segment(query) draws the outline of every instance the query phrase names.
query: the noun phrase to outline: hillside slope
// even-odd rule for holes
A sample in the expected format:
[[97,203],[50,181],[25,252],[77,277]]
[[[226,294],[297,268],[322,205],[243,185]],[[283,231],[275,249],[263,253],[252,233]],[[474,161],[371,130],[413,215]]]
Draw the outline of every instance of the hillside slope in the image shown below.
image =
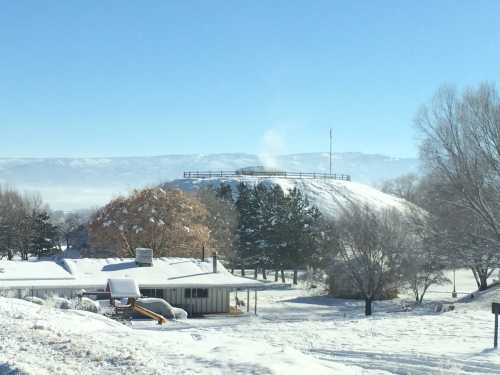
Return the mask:
[[280,186],[285,192],[295,187],[303,191],[313,205],[315,205],[326,215],[333,216],[345,209],[349,202],[357,203],[362,205],[367,204],[377,209],[390,209],[405,210],[406,202],[403,200],[394,196],[386,194],[370,186],[354,182],[332,180],[330,179],[299,179],[271,177],[267,177],[241,176],[243,177],[225,178],[187,179],[178,179],[166,184],[166,186],[179,188],[185,191],[194,191],[203,187],[211,186],[215,187],[223,183],[231,186],[236,193],[238,184],[242,182],[252,185],[262,183],[271,185],[276,184]]

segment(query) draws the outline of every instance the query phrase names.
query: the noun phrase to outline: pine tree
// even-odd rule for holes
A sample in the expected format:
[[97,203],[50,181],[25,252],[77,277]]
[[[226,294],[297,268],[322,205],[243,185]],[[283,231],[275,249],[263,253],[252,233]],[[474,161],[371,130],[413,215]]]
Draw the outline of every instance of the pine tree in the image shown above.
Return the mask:
[[297,277],[298,269],[312,263],[316,248],[314,239],[315,233],[315,228],[321,216],[319,210],[315,207],[310,205],[308,200],[299,189],[295,188],[290,190],[287,196],[287,213],[288,213],[286,226],[287,228],[289,239],[286,249],[286,261],[288,266],[294,270],[294,275],[293,282],[297,285]]
[[239,221],[237,233],[239,241],[237,249],[237,258],[239,259],[242,269],[242,273],[244,276],[244,269],[247,263],[252,261],[252,253],[256,245],[256,220],[255,216],[256,212],[253,200],[251,188],[244,183],[240,183],[238,186],[238,198],[235,204],[239,214]]
[[230,184],[222,183],[216,188],[216,197],[220,199],[227,202],[234,203],[233,196],[233,192]]
[[14,225],[3,218],[0,218],[0,257],[5,256],[10,260],[12,259],[14,251],[16,248],[16,231]]
[[33,222],[32,231],[32,253],[38,257],[52,255],[56,250],[58,235],[57,227],[50,222],[50,216],[45,211],[38,213],[34,212],[32,218]]

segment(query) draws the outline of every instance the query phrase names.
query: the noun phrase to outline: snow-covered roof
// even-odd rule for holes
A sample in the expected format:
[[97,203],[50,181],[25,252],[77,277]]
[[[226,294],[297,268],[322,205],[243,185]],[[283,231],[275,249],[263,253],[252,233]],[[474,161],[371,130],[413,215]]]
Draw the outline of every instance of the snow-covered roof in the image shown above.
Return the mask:
[[111,294],[111,297],[116,298],[139,298],[141,295],[138,284],[134,279],[120,278],[111,278],[113,279],[108,279],[107,288]]
[[192,258],[167,258],[154,258],[152,267],[139,267],[133,258],[81,259],[64,259],[58,262],[54,261],[0,261],[0,288],[35,288],[35,289],[64,287],[73,288],[104,288],[107,284],[108,279],[118,278],[133,279],[142,287],[158,288],[193,287],[256,287],[263,286],[260,282],[245,278],[234,276],[218,261],[217,273],[213,273],[212,257],[204,261]]
[[0,287],[2,287],[6,281],[18,281],[29,280],[35,278],[41,281],[56,281],[60,284],[64,281],[72,280],[75,278],[70,274],[58,263],[51,261],[10,261],[0,260]]

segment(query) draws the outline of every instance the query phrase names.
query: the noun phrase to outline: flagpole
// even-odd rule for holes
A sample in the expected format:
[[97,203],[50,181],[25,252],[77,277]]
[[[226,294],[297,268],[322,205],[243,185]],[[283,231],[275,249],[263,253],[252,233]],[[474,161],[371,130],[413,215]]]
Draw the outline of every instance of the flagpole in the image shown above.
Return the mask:
[[330,177],[332,174],[332,146],[333,132],[331,128],[330,129],[330,168],[329,166]]

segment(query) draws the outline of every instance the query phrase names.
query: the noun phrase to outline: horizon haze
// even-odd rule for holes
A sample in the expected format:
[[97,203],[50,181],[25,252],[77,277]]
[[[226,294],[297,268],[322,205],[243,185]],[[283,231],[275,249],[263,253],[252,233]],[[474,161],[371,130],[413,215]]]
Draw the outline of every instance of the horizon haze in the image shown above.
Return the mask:
[[[164,182],[182,178],[182,172],[189,170],[199,171],[208,170],[234,170],[239,168],[264,164],[269,161],[269,154],[264,161],[259,155],[238,153],[211,154],[162,155],[150,157],[72,158],[0,158],[0,184],[11,185],[23,191],[39,192],[44,200],[54,209],[69,211],[103,205],[112,198],[134,189],[150,185],[158,185]],[[353,181],[374,185],[386,179],[393,178],[408,173],[418,173],[418,160],[414,158],[397,158],[381,155],[373,155],[354,152],[350,153],[333,153],[333,173],[351,174]],[[329,169],[329,154],[325,152],[284,155],[272,155],[273,165],[285,170],[299,172],[320,172],[327,173]]]

